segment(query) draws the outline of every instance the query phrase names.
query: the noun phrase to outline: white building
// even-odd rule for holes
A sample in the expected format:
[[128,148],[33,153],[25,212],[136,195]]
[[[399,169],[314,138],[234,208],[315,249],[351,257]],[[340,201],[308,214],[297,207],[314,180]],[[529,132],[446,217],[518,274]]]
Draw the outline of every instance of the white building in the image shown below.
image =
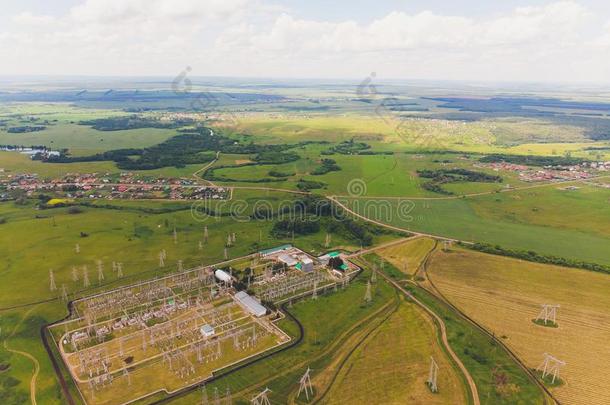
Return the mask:
[[257,317],[261,317],[265,315],[267,311],[265,307],[262,305],[255,299],[244,291],[239,291],[241,292],[236,293],[234,297],[239,304],[248,312]]

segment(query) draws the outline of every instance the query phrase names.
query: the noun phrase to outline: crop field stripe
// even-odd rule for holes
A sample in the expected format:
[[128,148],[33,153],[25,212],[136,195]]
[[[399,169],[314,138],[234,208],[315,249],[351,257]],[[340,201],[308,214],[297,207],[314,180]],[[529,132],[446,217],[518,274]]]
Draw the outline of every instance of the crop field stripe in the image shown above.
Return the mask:
[[461,317],[466,320],[472,325],[489,337],[501,347],[519,366],[527,374],[531,381],[535,383],[546,395],[542,396],[546,405],[549,397],[555,404],[560,405],[560,403],[547,388],[537,377],[520,359],[512,350],[484,327],[459,309],[448,300],[438,289],[433,282],[427,270],[428,262],[427,260],[424,267],[427,277],[427,279],[434,291],[431,291],[418,283],[414,283],[419,287],[424,289],[429,293],[437,297]]

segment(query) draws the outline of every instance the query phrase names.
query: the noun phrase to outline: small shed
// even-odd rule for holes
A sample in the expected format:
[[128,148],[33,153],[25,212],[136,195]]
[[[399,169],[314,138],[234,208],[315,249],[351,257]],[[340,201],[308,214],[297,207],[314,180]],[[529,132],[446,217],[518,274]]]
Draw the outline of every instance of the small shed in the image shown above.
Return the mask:
[[214,335],[215,334],[215,330],[214,329],[211,325],[207,324],[205,324],[200,328],[200,332],[202,336],[206,337],[210,337]]

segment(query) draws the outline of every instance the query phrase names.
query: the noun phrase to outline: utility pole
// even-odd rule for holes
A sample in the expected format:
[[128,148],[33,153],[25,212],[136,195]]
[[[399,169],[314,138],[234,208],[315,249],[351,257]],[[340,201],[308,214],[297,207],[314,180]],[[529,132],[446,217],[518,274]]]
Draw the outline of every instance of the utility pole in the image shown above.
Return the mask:
[[55,281],[54,273],[52,269],[49,270],[49,275],[50,291],[54,291],[57,290],[56,284]]

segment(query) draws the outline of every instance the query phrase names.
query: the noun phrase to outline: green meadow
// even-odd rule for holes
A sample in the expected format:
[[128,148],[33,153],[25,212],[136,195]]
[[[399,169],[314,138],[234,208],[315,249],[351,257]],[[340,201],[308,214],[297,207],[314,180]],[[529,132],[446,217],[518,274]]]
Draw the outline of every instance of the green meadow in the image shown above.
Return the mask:
[[[607,248],[610,241],[610,190],[586,186],[574,191],[559,190],[556,184],[535,189],[497,193],[482,196],[444,200],[413,200],[411,204],[394,200],[372,199],[344,199],[359,213],[392,225],[415,231],[469,241],[496,244],[507,248],[534,251],[538,253],[604,264],[610,264]],[[412,210],[404,209],[404,215],[398,215],[401,205]],[[384,210],[374,208],[383,206]]]

